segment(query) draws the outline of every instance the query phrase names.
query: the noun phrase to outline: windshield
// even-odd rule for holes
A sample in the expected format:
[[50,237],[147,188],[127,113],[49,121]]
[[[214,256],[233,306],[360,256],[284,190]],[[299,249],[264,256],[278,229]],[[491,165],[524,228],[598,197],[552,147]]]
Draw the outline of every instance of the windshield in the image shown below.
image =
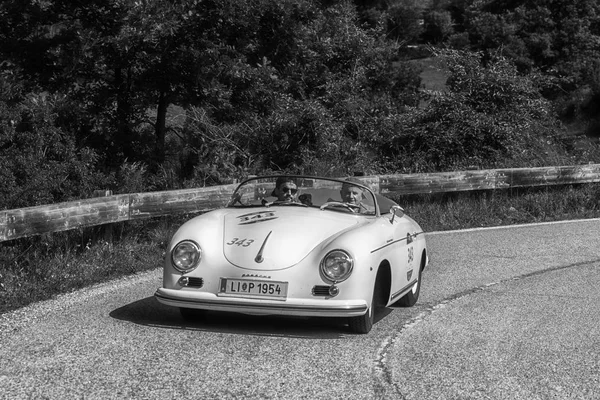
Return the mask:
[[266,177],[252,178],[240,184],[234,193],[227,207],[254,207],[258,206],[273,207],[284,207],[288,206],[305,207],[313,207],[328,210],[369,215],[376,215],[377,202],[372,191],[356,178],[349,178],[345,180],[299,176],[270,176]]

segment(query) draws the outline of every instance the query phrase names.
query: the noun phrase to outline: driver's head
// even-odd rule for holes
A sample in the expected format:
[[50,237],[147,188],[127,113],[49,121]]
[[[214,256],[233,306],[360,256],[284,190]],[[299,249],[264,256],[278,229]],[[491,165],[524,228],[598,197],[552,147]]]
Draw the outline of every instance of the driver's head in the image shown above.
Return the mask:
[[342,186],[340,193],[342,199],[345,203],[354,204],[358,204],[362,201],[363,197],[363,190],[361,187],[354,185],[349,182],[353,182],[361,184],[361,181],[356,178],[348,178]]
[[287,202],[296,201],[297,191],[297,186],[295,180],[291,178],[287,177],[279,177],[276,182],[276,185],[273,193],[278,199],[278,201],[283,201]]

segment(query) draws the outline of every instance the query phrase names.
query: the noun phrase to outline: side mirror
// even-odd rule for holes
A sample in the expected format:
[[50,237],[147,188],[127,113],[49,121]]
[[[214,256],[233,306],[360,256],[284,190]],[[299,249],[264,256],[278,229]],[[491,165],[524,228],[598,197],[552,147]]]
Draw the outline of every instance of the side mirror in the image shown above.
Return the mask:
[[390,221],[392,224],[394,221],[395,217],[401,218],[405,215],[404,210],[403,208],[397,205],[393,205],[390,209],[391,213],[392,213],[392,217]]
[[235,192],[232,196],[230,200],[227,204],[227,206],[233,206],[237,203],[239,202],[241,204],[243,203],[241,202],[242,194],[239,192]]

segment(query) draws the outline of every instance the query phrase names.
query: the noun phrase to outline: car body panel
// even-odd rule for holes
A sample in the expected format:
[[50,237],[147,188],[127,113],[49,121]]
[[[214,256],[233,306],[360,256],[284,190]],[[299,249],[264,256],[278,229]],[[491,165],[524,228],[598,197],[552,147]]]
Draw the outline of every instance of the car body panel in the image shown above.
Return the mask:
[[[255,186],[246,192],[236,191],[228,207],[200,215],[183,224],[171,239],[164,265],[163,284],[155,294],[159,302],[175,307],[259,314],[348,317],[364,315],[371,306],[378,268],[386,268],[389,272],[386,306],[393,303],[410,291],[417,282],[419,268],[424,268],[428,261],[424,233],[416,222],[403,213],[395,214],[392,208],[395,203],[369,193],[371,198],[364,213],[347,211],[344,207],[320,207],[334,197],[343,181],[330,179],[321,180],[315,177],[300,177],[312,186],[300,186],[302,194],[311,194],[310,205],[278,205],[271,202],[272,187],[268,185],[268,180],[252,182]],[[324,277],[320,266],[325,254],[338,249],[344,250],[352,258],[354,265],[351,276],[341,282],[332,282]],[[202,250],[201,260],[196,268],[184,274],[174,268],[170,255],[174,247],[183,240],[189,240],[198,244]],[[253,285],[259,285],[266,290],[281,290],[277,293],[249,294],[233,290],[243,284],[246,289]],[[334,285],[338,292],[332,294],[328,291]],[[225,287],[234,293],[224,293]]]
[[[237,212],[232,212],[224,216],[224,256],[232,264],[244,269],[268,270],[285,269],[298,263],[311,251],[322,242],[328,239],[333,235],[357,225],[360,221],[350,218],[341,218],[337,215],[332,215],[313,208],[307,209],[298,208],[260,209],[251,213],[245,212],[241,215]],[[262,257],[257,259],[257,253],[262,249]],[[247,223],[248,219],[259,222]],[[317,225],[321,228],[314,230]]]

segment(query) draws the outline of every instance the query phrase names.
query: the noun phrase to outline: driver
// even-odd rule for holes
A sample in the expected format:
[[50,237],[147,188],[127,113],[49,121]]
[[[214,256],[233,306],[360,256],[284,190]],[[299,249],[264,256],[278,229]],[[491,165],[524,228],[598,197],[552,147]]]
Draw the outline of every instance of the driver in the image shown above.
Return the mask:
[[297,185],[294,179],[289,177],[278,177],[275,188],[272,193],[273,196],[277,197],[277,202],[297,202],[297,191],[298,193]]

